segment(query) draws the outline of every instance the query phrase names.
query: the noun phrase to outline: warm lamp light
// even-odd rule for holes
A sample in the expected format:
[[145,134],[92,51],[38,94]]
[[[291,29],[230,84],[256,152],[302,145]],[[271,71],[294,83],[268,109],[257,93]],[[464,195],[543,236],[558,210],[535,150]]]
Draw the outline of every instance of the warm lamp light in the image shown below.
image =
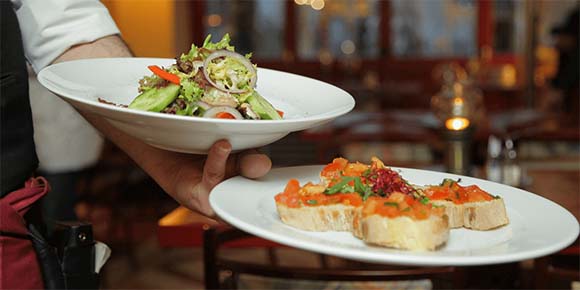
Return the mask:
[[466,129],[470,125],[470,121],[466,118],[460,117],[453,117],[445,121],[445,127],[450,130],[458,131]]
[[221,25],[222,21],[222,17],[220,15],[216,14],[212,14],[208,16],[207,21],[209,26],[212,27],[216,27],[220,25]]
[[436,69],[434,74],[441,78],[442,83],[441,90],[434,95],[431,100],[431,107],[436,117],[442,122],[441,135],[445,141],[446,146],[445,155],[445,163],[447,171],[458,174],[469,174],[472,165],[471,154],[471,144],[475,127],[479,120],[483,112],[482,98],[481,94],[463,68],[456,64],[447,64]]
[[315,10],[321,10],[323,9],[325,5],[325,1],[323,0],[312,0],[311,4],[310,2],[311,7]]

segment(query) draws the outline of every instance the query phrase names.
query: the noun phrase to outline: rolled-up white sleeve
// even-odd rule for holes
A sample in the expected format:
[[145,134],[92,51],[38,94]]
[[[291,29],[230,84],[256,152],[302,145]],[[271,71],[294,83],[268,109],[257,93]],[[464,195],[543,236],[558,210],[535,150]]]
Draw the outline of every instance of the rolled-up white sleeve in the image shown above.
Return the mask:
[[69,48],[75,45],[91,42],[105,36],[119,34],[120,32],[105,6],[97,0],[12,0],[20,26],[26,57],[36,72],[48,65]]

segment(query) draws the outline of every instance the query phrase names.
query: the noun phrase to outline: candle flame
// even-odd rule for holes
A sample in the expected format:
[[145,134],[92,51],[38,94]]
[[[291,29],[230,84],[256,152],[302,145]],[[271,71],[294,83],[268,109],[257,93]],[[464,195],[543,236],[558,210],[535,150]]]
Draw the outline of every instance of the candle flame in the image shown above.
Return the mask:
[[448,119],[445,123],[446,128],[450,130],[454,130],[457,131],[466,129],[470,124],[470,122],[467,118],[461,117],[455,117]]

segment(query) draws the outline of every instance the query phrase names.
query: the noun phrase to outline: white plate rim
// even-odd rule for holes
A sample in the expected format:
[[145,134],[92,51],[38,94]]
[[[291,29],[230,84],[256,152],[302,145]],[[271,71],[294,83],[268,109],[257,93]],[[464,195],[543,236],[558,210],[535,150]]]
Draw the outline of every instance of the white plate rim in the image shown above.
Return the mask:
[[[71,63],[92,62],[103,60],[108,61],[121,61],[128,60],[149,61],[152,63],[159,63],[173,61],[175,59],[161,58],[155,58],[136,57],[132,58],[99,58],[76,60],[58,63],[49,66],[42,69],[37,76],[39,82],[54,93],[72,101],[84,104],[89,106],[131,115],[157,118],[161,119],[187,121],[191,122],[245,125],[253,125],[257,123],[266,125],[275,124],[294,124],[318,122],[333,119],[351,111],[355,107],[355,102],[351,94],[336,86],[316,79],[296,74],[272,69],[262,68],[258,68],[259,71],[263,71],[305,79],[319,84],[325,86],[329,86],[347,96],[349,96],[348,104],[330,111],[320,114],[293,119],[271,120],[240,120],[220,119],[206,118],[190,116],[183,116],[135,110],[119,107],[90,100],[76,96],[72,91],[91,93],[93,88],[81,88],[76,84],[64,79],[52,72],[52,70],[61,66],[67,66]],[[58,78],[58,82],[62,84],[69,84],[71,88],[76,85],[77,89],[64,89],[61,85],[57,85],[52,78]]]
[[[375,252],[369,252],[369,256],[359,251],[348,250],[338,254],[336,250],[342,247],[324,245],[296,239],[288,236],[272,232],[236,217],[222,208],[216,196],[228,193],[219,191],[229,182],[234,182],[238,179],[246,179],[238,176],[229,179],[219,184],[212,191],[210,195],[210,204],[219,217],[233,226],[249,233],[281,244],[314,252],[330,255],[339,256],[344,258],[375,263],[424,266],[467,266],[497,264],[513,262],[540,257],[554,253],[572,244],[577,238],[580,231],[580,227],[575,217],[563,207],[543,197],[521,189],[513,188],[513,189],[530,195],[554,206],[569,219],[573,220],[574,225],[569,234],[558,242],[541,248],[520,252],[497,255],[475,256],[438,256],[436,252],[430,252],[434,255],[416,255],[412,252],[405,252],[409,254],[386,254],[377,256]],[[313,168],[321,169],[323,165],[310,165],[279,168],[273,169],[272,171],[293,169],[306,170]],[[396,170],[408,170],[421,172],[429,174],[434,172],[428,170],[394,167],[390,167]],[[435,172],[444,174],[452,178],[466,178],[463,176],[441,172]],[[494,183],[489,181],[472,177],[467,178],[481,182]],[[500,183],[499,186],[510,187]]]

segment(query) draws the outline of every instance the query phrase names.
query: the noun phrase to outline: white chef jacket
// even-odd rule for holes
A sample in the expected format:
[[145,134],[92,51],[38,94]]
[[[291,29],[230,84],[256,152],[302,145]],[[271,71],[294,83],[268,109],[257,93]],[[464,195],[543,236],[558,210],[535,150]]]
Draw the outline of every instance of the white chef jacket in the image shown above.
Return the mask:
[[48,65],[69,48],[75,45],[94,41],[102,37],[119,33],[120,32],[105,6],[97,0],[11,0],[15,9],[21,31],[26,58],[36,72]]
[[[119,34],[119,30],[106,8],[97,0],[11,0],[13,4],[20,26],[26,58],[36,73],[52,62],[69,48],[75,45],[91,42],[105,36]],[[32,108],[35,134],[34,135],[40,169],[50,173],[68,172],[83,169],[97,162],[102,149],[103,140],[99,133],[82,118],[72,107],[40,85],[32,73],[29,78],[31,110]]]

